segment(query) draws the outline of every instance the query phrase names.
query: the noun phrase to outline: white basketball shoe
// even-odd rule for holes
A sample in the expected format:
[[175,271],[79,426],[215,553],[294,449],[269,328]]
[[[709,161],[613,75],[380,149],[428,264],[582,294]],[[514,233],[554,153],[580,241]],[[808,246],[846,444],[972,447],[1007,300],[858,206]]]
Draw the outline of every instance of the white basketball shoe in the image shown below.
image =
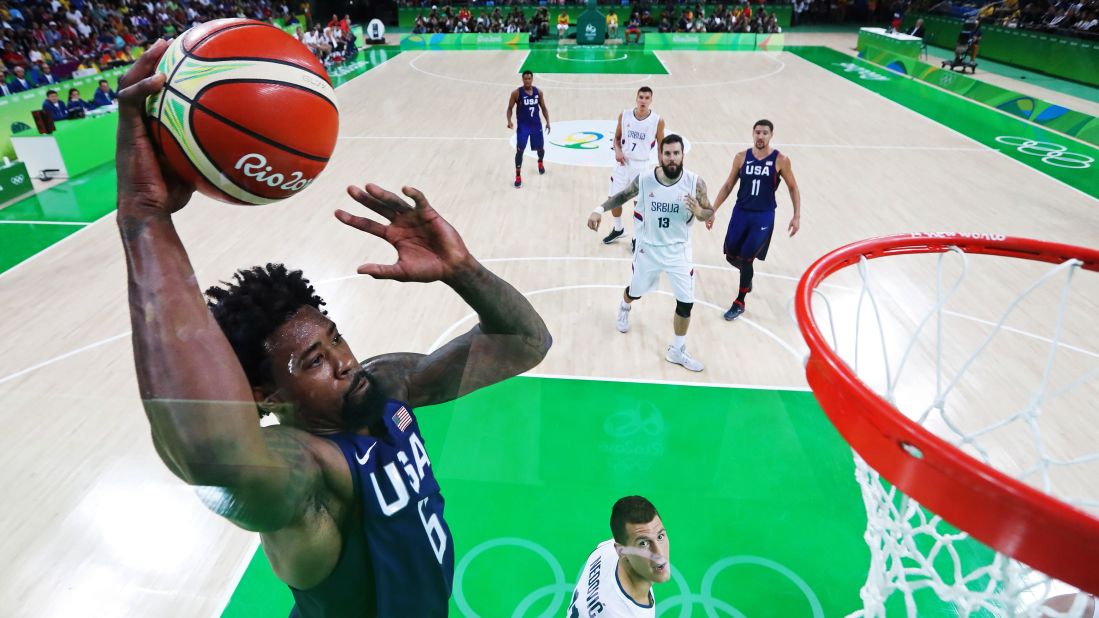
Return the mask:
[[687,351],[685,345],[679,348],[672,345],[668,345],[665,358],[669,362],[680,365],[691,371],[699,372],[704,369],[704,364],[692,357]]
[[627,333],[629,329],[629,317],[630,307],[622,308],[620,303],[620,307],[617,315],[616,326],[619,333]]

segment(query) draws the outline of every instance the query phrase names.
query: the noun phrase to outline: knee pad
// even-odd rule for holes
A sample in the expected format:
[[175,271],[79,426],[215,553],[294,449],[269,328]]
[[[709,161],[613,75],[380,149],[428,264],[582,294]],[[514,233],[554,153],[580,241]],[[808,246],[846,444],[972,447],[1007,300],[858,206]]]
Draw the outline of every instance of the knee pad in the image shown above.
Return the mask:
[[690,317],[693,306],[694,303],[684,303],[677,300],[676,305],[675,314],[681,317],[686,318]]

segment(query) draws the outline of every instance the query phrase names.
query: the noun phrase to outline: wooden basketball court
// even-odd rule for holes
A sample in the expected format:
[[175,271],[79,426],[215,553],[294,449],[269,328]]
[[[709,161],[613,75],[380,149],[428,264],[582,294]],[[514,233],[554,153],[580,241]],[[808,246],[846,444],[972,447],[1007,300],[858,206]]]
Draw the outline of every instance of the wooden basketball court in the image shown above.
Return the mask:
[[[511,187],[513,150],[503,114],[525,52],[405,52],[338,89],[342,137],[327,171],[305,193],[282,204],[255,208],[228,207],[199,196],[174,218],[202,287],[227,279],[236,268],[280,261],[310,277],[360,359],[388,351],[427,351],[473,325],[471,311],[446,286],[379,282],[354,274],[360,262],[390,262],[396,255],[382,242],[337,223],[332,210],[361,208],[344,194],[346,185],[372,182],[395,191],[413,185],[457,228],[475,256],[530,297],[554,335],[555,346],[534,373],[543,376],[804,391],[804,344],[789,310],[796,282],[810,263],[833,248],[871,236],[915,231],[986,232],[1092,246],[1099,237],[1099,203],[1086,193],[791,53],[656,52],[668,74],[536,74],[535,85],[544,90],[553,127],[548,141],[567,139],[561,127],[612,121],[643,84],[654,88],[653,108],[691,144],[684,165],[702,176],[715,197],[736,152],[748,147],[753,122],[764,117],[776,124],[773,145],[791,157],[802,195],[801,231],[793,239],[781,233],[792,215],[787,190],[780,186],[775,234],[767,261],[758,264],[746,315],[734,323],[720,317],[736,294],[737,274],[723,261],[722,240],[733,202],[721,208],[713,231],[693,228],[697,300],[686,345],[707,367],[696,375],[663,360],[664,347],[671,342],[674,301],[665,291],[635,303],[628,335],[614,331],[615,309],[630,272],[629,242],[601,245],[611,217],[596,234],[584,227],[588,213],[606,197],[610,169],[548,161],[544,177],[525,159],[523,188]],[[256,546],[256,537],[212,516],[155,455],[138,395],[129,336],[125,265],[112,215],[108,215],[0,276],[5,317],[0,325],[0,405],[6,430],[0,433],[1,559],[9,568],[0,592],[0,613],[12,616],[215,616],[222,612]],[[1024,399],[1037,378],[1011,372],[1043,368],[1027,360],[1048,353],[1059,287],[1030,303],[997,341],[996,360],[965,393],[966,414],[992,413]],[[951,323],[954,346],[972,350],[1011,301],[1044,271],[1003,261],[972,271]],[[1085,271],[1076,275],[1056,367],[1070,378],[1099,366],[1099,333],[1092,318],[1099,309],[1099,278]],[[886,267],[878,281],[894,298],[884,306],[896,325],[917,323],[935,287],[934,270]],[[1094,380],[1072,399],[1055,436],[1065,449],[1092,452],[1099,431]],[[853,277],[841,277],[836,310],[853,309],[859,287]],[[1064,482],[1096,500],[1093,469]],[[691,474],[690,462],[670,455],[659,464],[673,476]],[[715,517],[700,544],[718,542],[724,518]],[[675,540],[695,534],[689,521],[668,528]],[[562,566],[570,587],[583,560]],[[908,370],[928,381],[929,364],[916,362]],[[597,519],[590,546],[606,535],[605,522]],[[1001,457],[1011,461],[1014,453],[1010,436]],[[754,436],[763,454],[771,437]],[[558,455],[544,451],[536,456],[548,464]],[[610,510],[608,502],[591,506],[599,514]],[[665,410],[669,419],[692,411]]]

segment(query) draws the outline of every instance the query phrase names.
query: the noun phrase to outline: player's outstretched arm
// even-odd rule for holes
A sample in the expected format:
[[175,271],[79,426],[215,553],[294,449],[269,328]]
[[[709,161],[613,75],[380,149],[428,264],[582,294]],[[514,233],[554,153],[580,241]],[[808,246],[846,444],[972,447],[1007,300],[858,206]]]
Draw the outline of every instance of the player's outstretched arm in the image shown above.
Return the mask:
[[597,231],[603,214],[608,211],[621,206],[639,194],[639,182],[636,177],[627,187],[615,195],[610,197],[602,204],[594,209],[588,220],[588,227],[594,231]]
[[278,529],[293,520],[315,478],[298,443],[272,434],[270,443],[260,430],[254,396],[237,357],[205,304],[188,257],[172,221],[172,213],[185,206],[193,189],[175,180],[158,159],[143,122],[144,99],[163,86],[164,77],[153,72],[167,45],[161,41],[152,46],[120,80],[119,126],[117,135],[118,201],[117,220],[126,257],[133,351],[140,393],[157,453],[173,473],[191,485],[217,488],[219,512],[245,528],[258,531]]
[[381,279],[424,282],[442,281],[460,295],[479,316],[478,325],[430,354],[392,354],[367,361],[372,372],[397,385],[410,405],[419,406],[445,402],[531,369],[543,360],[553,341],[545,323],[526,298],[509,284],[492,273],[470,255],[457,231],[434,210],[420,191],[406,186],[402,191],[415,202],[411,206],[403,199],[375,185],[367,185],[364,189],[349,187],[352,197],[390,222],[386,225],[339,210],[336,215],[343,223],[384,239],[397,249],[398,261],[392,265],[364,264],[357,271]]
[[792,164],[789,157],[781,154],[778,162],[781,178],[786,182],[792,202],[794,214],[788,226],[789,236],[794,236],[800,228],[800,192],[796,180],[792,171]]

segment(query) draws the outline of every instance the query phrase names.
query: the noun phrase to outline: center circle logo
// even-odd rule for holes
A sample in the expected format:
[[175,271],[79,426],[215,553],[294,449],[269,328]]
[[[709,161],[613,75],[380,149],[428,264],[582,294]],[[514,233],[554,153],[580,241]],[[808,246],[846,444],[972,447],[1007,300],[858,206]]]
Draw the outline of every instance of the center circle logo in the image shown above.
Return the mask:
[[[544,133],[545,151],[545,161],[554,164],[611,168],[617,165],[614,157],[613,142],[616,126],[616,120],[570,120],[551,122],[552,133]],[[650,150],[650,162],[655,166],[658,162],[658,149],[655,147]],[[690,140],[683,137],[685,154],[691,150]],[[527,147],[526,156],[537,159],[537,153]],[[517,136],[513,133],[510,138],[510,144],[515,148]],[[665,128],[665,136],[674,133],[670,128]]]

